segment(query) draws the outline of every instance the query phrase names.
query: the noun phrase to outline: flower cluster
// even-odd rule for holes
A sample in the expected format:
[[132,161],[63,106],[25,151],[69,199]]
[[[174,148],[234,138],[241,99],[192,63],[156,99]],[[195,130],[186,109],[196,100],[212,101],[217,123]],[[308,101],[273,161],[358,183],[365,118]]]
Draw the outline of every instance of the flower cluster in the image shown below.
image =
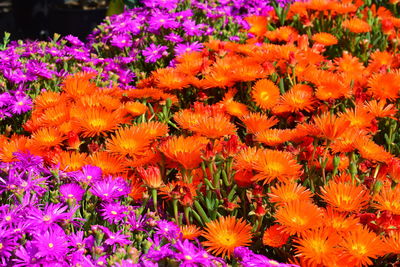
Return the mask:
[[[258,9],[251,9],[252,1],[211,1],[155,1],[146,1],[145,6],[110,18],[95,31],[91,38],[91,48],[97,49],[99,62],[110,60],[102,75],[95,69],[78,68],[72,73],[48,79],[57,82],[57,90],[39,90],[30,105],[32,110],[27,119],[13,122],[23,133],[7,128],[0,137],[0,216],[0,260],[3,265],[55,264],[76,265],[147,266],[165,265],[170,266],[364,266],[397,265],[400,239],[400,152],[398,124],[400,101],[400,58],[398,54],[398,26],[397,1],[371,4],[361,1],[301,1],[286,5],[274,1],[271,8],[260,4]],[[112,61],[132,66],[130,71],[140,74],[134,88],[123,82],[109,84],[100,80],[107,79]],[[18,88],[4,94],[4,105],[9,110],[15,101],[13,93],[24,91]],[[203,34],[211,29],[221,32],[231,27],[229,34],[205,40]],[[224,38],[240,29],[244,43]],[[69,45],[80,46],[79,40],[66,36]]]

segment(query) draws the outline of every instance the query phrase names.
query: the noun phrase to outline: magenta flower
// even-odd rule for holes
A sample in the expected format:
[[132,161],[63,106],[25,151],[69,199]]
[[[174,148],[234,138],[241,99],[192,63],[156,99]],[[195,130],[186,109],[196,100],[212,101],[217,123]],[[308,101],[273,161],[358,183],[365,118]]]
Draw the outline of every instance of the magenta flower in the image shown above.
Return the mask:
[[195,52],[202,51],[203,47],[204,46],[200,43],[196,41],[197,42],[189,43],[189,42],[185,44],[177,44],[175,48],[175,51],[176,55],[180,55],[185,53],[188,52]]
[[32,226],[39,230],[44,231],[48,230],[49,228],[53,230],[58,230],[62,228],[56,223],[63,221],[71,219],[73,212],[65,212],[69,207],[60,203],[56,204],[52,203],[47,203],[43,211],[35,207],[33,207],[27,216],[27,219],[31,222]]
[[69,173],[76,181],[81,182],[85,184],[89,184],[100,179],[102,175],[102,171],[99,167],[95,166],[87,165],[81,168],[83,169],[80,171],[73,172]]
[[119,34],[113,36],[110,42],[112,46],[117,47],[121,49],[125,48],[126,47],[131,47],[132,45],[132,39],[130,35],[128,34]]
[[16,96],[16,97],[14,101],[11,106],[11,111],[15,114],[20,114],[24,113],[28,111],[32,108],[32,103],[31,99],[27,96],[23,95]]
[[85,191],[82,187],[77,184],[73,183],[68,183],[70,184],[64,184],[60,186],[59,191],[61,195],[61,198],[63,201],[74,200],[76,204],[77,203],[81,201]]
[[128,211],[127,207],[123,206],[118,203],[107,203],[102,205],[102,209],[101,210],[100,208],[101,216],[110,223],[115,223],[115,224],[122,221],[126,216]]
[[109,177],[103,180],[98,181],[94,182],[92,187],[90,190],[91,193],[99,198],[104,201],[110,201],[118,198],[121,196],[128,195],[129,193],[129,187],[127,183],[123,179],[118,177],[114,179],[113,177],[109,176]]
[[169,48],[166,46],[159,45],[155,45],[153,42],[151,45],[143,50],[142,53],[145,58],[145,62],[149,63],[153,63],[164,56],[168,55],[167,49]]
[[123,245],[132,243],[132,241],[130,241],[127,239],[131,236],[121,234],[122,230],[119,231],[115,233],[111,231],[106,227],[102,226],[98,226],[105,234],[107,238],[104,243],[112,246],[116,244]]
[[64,232],[61,228],[60,230],[49,230],[41,234],[36,235],[32,243],[33,245],[37,247],[38,251],[35,255],[37,257],[42,257],[48,260],[55,260],[59,261],[64,258],[68,250],[68,243]]

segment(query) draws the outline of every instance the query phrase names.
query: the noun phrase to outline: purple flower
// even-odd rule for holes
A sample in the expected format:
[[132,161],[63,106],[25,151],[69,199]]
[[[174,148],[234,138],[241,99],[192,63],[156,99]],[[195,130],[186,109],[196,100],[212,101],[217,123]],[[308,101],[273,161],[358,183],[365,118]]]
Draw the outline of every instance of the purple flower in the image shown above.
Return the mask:
[[20,247],[16,250],[15,254],[17,258],[13,259],[14,263],[13,267],[14,266],[19,266],[23,267],[27,266],[36,267],[40,267],[41,265],[41,261],[37,259],[38,258],[34,256],[38,253],[38,248],[32,244],[33,241],[29,241],[23,246],[18,246]]
[[132,242],[127,239],[131,236],[121,234],[122,230],[119,231],[115,233],[111,231],[106,227],[102,226],[98,226],[105,234],[107,238],[104,243],[112,246],[116,244],[123,245],[127,244],[131,244]]
[[147,232],[144,228],[148,221],[146,216],[144,216],[139,215],[138,217],[134,211],[132,211],[127,218],[127,222],[126,223],[131,227],[130,230],[131,231],[143,231]]
[[81,201],[85,191],[82,187],[77,184],[73,183],[68,183],[70,184],[64,184],[60,186],[59,191],[61,195],[61,198],[63,201],[74,200],[76,204],[77,203]]
[[189,43],[189,42],[185,44],[180,44],[176,45],[175,50],[176,55],[180,55],[185,53],[188,52],[197,52],[202,50],[203,46],[202,44],[196,41],[197,42]]
[[150,18],[149,25],[149,31],[152,32],[156,32],[162,27],[166,29],[174,29],[178,27],[180,25],[179,24],[176,20],[175,22],[175,18],[168,14],[162,13],[156,13]]
[[168,47],[167,46],[159,45],[155,45],[153,42],[151,45],[143,50],[142,53],[145,58],[145,62],[149,63],[153,63],[164,56],[168,55],[167,51]]
[[69,245],[74,247],[78,249],[89,248],[93,247],[94,245],[94,238],[92,235],[86,238],[84,238],[84,233],[83,231],[79,231],[76,233],[74,233],[67,237],[68,241],[69,241]]
[[38,251],[35,255],[37,257],[42,257],[48,260],[55,260],[59,261],[64,258],[68,250],[68,244],[65,233],[62,229],[56,230],[50,230],[50,229],[42,234],[37,234],[32,242],[33,245],[37,247]]
[[24,113],[30,110],[32,106],[32,102],[30,98],[24,95],[23,96],[21,95],[22,96],[17,96],[11,106],[11,111],[15,114],[19,114]]
[[119,177],[115,178],[115,179],[110,176],[109,177],[103,180],[94,182],[92,187],[90,190],[91,193],[99,198],[104,201],[110,201],[118,198],[121,196],[129,194],[129,187],[127,183],[123,179]]
[[83,167],[81,171],[71,172],[70,175],[76,180],[85,184],[89,184],[100,179],[102,175],[102,169],[96,166],[87,165]]
[[130,35],[128,34],[119,34],[113,36],[110,42],[112,46],[117,47],[121,49],[132,46],[132,39]]
[[12,252],[18,245],[16,236],[15,236],[11,230],[8,230],[0,228],[0,263],[8,261],[12,254]]
[[203,256],[208,253],[207,252],[203,250],[198,248],[192,243],[188,240],[183,240],[185,241],[178,240],[174,245],[174,247],[179,251],[173,255],[175,258],[180,261],[180,266],[187,267],[195,267],[200,265],[203,266],[212,266],[212,261],[208,258]]
[[199,36],[203,34],[203,31],[200,29],[205,25],[203,24],[196,24],[196,22],[192,20],[188,19],[189,20],[185,20],[182,25],[184,31],[187,36]]
[[159,235],[163,236],[169,240],[175,239],[179,239],[178,238],[180,234],[180,230],[179,226],[172,222],[165,220],[161,220],[157,222],[157,228],[156,226],[157,231],[157,235]]
[[175,43],[179,43],[183,41],[183,38],[179,35],[173,32],[171,32],[171,33],[165,36],[164,38],[169,41]]
[[168,243],[164,245],[162,245],[162,237],[158,235],[154,235],[153,241],[150,237],[146,240],[152,244],[150,248],[144,257],[147,259],[153,260],[157,262],[165,258],[173,255],[175,253],[170,249],[171,245],[171,244]]
[[73,45],[78,46],[83,46],[84,44],[83,42],[78,39],[80,38],[70,35],[68,35],[63,38],[68,41]]
[[280,263],[274,260],[272,260],[262,255],[256,254],[252,252],[249,248],[245,247],[236,247],[234,250],[234,256],[238,259],[240,264],[244,267],[256,267],[260,266],[271,267],[298,267],[297,265]]
[[73,213],[69,212],[64,212],[69,208],[60,203],[56,204],[52,203],[47,203],[43,211],[35,207],[32,208],[27,216],[27,218],[36,229],[40,230],[45,231],[50,228],[54,230],[62,229],[57,223],[65,220],[71,219]]
[[179,0],[149,0],[147,1],[143,1],[144,5],[149,8],[156,9],[163,8],[168,10],[172,10],[176,8],[178,4]]
[[102,209],[100,209],[101,215],[102,217],[110,223],[115,223],[115,224],[122,221],[125,216],[126,218],[126,212],[128,211],[127,207],[123,206],[118,203],[106,203],[102,205]]
[[11,95],[7,92],[3,93],[1,93],[0,96],[0,108],[6,106],[7,106],[13,103],[13,99]]

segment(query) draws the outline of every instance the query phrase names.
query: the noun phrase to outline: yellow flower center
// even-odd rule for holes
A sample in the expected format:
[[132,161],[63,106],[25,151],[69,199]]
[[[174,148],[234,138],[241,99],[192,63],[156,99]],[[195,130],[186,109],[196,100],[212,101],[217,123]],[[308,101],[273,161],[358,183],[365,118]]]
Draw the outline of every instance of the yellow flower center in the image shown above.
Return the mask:
[[53,248],[54,246],[54,244],[53,243],[49,243],[48,246],[49,248]]
[[46,222],[51,220],[51,216],[47,215],[46,214],[43,218],[43,222],[44,220]]
[[5,217],[6,222],[7,221],[10,221],[11,219],[11,215],[10,217],[9,215]]
[[194,259],[189,255],[185,255],[185,257],[184,255],[185,259],[190,260]]
[[116,215],[117,215],[117,212],[115,211],[111,211],[111,214]]

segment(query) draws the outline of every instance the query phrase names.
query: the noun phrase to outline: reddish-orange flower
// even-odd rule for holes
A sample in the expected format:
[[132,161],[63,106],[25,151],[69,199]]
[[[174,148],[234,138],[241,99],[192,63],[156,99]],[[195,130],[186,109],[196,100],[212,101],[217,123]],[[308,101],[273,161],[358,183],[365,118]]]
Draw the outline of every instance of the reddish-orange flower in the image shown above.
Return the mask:
[[251,93],[253,98],[253,99],[258,106],[264,109],[269,109],[275,106],[278,102],[280,96],[280,92],[278,87],[271,81],[266,79],[262,79],[262,80],[257,81],[253,88]]
[[313,195],[310,190],[299,184],[293,182],[290,182],[286,183],[278,184],[273,187],[271,187],[271,193],[268,193],[269,199],[272,203],[276,203],[279,205],[284,205],[290,202],[299,200],[304,201],[308,201],[312,202],[312,197]]
[[343,22],[342,25],[346,30],[347,28],[350,32],[357,33],[363,33],[370,32],[372,28],[371,27],[367,22],[361,19],[357,18],[353,18]]
[[266,115],[259,113],[251,113],[242,117],[241,118],[241,119],[245,125],[249,133],[255,133],[266,130],[272,127],[278,123],[278,120],[274,117],[269,117]]
[[333,35],[328,33],[322,32],[318,33],[317,33],[312,36],[312,40],[316,42],[317,44],[321,44],[325,46],[331,46],[337,44],[338,42],[337,38]]
[[201,155],[203,150],[208,142],[207,138],[195,136],[188,137],[178,136],[180,137],[175,136],[168,140],[160,147],[160,151],[170,159],[179,163],[186,169],[191,169],[195,168],[200,164],[202,160]]
[[275,215],[276,221],[283,226],[283,231],[291,235],[298,234],[302,234],[306,232],[306,230],[319,227],[322,223],[323,213],[320,208],[309,201],[294,201],[286,203],[288,205],[281,206],[277,211]]
[[342,250],[339,256],[339,260],[343,265],[340,266],[363,266],[372,265],[373,263],[370,258],[375,259],[384,254],[385,252],[384,244],[380,238],[374,232],[370,232],[367,228],[361,228],[361,227],[356,230],[349,232],[345,235],[342,236],[343,240],[339,245]]
[[232,216],[226,217],[221,217],[217,220],[206,223],[206,226],[202,235],[207,241],[202,242],[203,245],[209,248],[207,250],[211,252],[215,255],[230,258],[233,253],[234,248],[241,246],[248,246],[251,242],[252,235],[251,232],[251,226],[242,219],[238,219]]
[[79,97],[94,93],[97,89],[96,85],[89,80],[93,78],[94,78],[96,74],[92,73],[78,73],[69,76],[64,80],[63,85],[63,89],[67,94],[68,96],[73,98],[75,99],[79,99]]
[[116,132],[107,142],[107,148],[110,152],[119,154],[124,156],[128,155],[135,158],[144,154],[148,148],[150,143],[150,139],[149,138],[144,130],[137,127],[133,126],[134,127],[121,129]]
[[266,245],[273,247],[280,247],[287,243],[288,239],[289,239],[290,235],[282,231],[282,226],[276,224],[266,229],[263,235],[263,244]]
[[144,167],[139,167],[136,169],[143,181],[146,186],[153,189],[157,189],[163,186],[163,180],[161,175],[160,170],[157,166],[148,166],[147,169],[142,168]]
[[257,153],[257,157],[253,159],[253,169],[259,172],[251,179],[254,181],[263,181],[264,184],[272,181],[277,178],[280,181],[289,181],[293,180],[298,179],[301,174],[301,170],[302,166],[298,164],[292,155],[288,152],[279,151],[275,150],[262,150]]
[[378,209],[384,211],[384,210],[392,212],[393,214],[400,215],[400,185],[398,184],[395,188],[387,187],[383,187],[379,193],[373,197],[374,202],[377,202],[371,205]]
[[337,246],[341,239],[336,233],[330,229],[322,228],[324,227],[306,231],[303,235],[294,241],[298,244],[295,245],[297,253],[296,256],[304,257],[305,260],[308,264],[308,266],[328,266],[335,261],[340,251],[340,250]]
[[369,200],[369,196],[367,191],[361,186],[349,183],[345,183],[330,181],[329,184],[321,188],[322,195],[321,196],[326,202],[334,208],[340,211],[347,212],[358,211],[362,209],[368,205]]
[[368,80],[368,84],[369,88],[368,89],[376,98],[381,99],[387,99],[394,100],[399,97],[400,83],[400,74],[397,72],[390,72],[388,73],[379,73],[375,74]]
[[82,131],[82,137],[93,137],[107,134],[109,132],[117,129],[119,125],[125,121],[121,115],[121,113],[117,111],[111,112],[106,110],[102,108],[91,108],[87,110],[80,109],[81,112],[79,117],[76,118],[77,123]]
[[195,225],[181,225],[180,228],[182,234],[182,238],[184,239],[193,240],[200,236],[201,234],[201,230]]

